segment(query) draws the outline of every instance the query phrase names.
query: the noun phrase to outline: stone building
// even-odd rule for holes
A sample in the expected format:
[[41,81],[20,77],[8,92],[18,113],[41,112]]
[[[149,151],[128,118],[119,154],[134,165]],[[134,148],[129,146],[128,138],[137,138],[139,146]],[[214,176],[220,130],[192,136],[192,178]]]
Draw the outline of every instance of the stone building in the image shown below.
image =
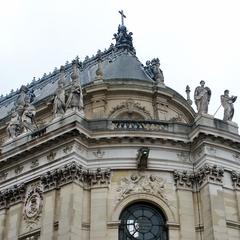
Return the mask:
[[123,22],[114,36],[116,42],[103,52],[99,51],[92,59],[88,57],[82,62],[78,59],[43,77],[0,99],[0,139],[1,143],[0,166],[0,240],[136,240],[240,240],[240,138],[237,125],[230,121],[222,121],[206,113],[196,113],[191,106],[188,89],[187,99],[169,87],[164,79],[158,58],[148,61],[145,66],[137,59],[131,36]]

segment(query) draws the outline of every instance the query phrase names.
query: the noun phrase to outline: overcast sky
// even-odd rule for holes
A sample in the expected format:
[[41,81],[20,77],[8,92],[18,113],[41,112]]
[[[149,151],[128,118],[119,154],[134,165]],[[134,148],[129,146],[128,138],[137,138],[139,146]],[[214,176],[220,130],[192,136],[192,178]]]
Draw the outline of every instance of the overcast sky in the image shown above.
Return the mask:
[[[84,60],[85,56],[95,54],[100,49],[108,48],[120,22],[119,10],[123,9],[127,17],[125,21],[128,30],[133,32],[133,39],[138,58],[143,63],[155,57],[159,57],[165,78],[165,84],[177,91],[185,97],[185,87],[188,83],[192,89],[191,96],[192,98],[195,87],[199,85],[200,80],[205,80],[206,84],[212,91],[212,96],[208,112],[213,115],[220,104],[220,96],[225,89],[230,89],[230,95],[238,95],[240,88],[240,27],[239,0],[132,0],[43,0],[39,1],[27,0],[0,0],[0,87],[0,94],[10,93],[11,88],[15,90],[23,84],[30,83],[33,77],[39,78],[45,73],[52,72],[55,67],[59,67],[79,55],[80,60]],[[232,120],[240,124],[240,96],[235,105],[236,114]],[[222,119],[223,112],[221,108],[215,117]]]

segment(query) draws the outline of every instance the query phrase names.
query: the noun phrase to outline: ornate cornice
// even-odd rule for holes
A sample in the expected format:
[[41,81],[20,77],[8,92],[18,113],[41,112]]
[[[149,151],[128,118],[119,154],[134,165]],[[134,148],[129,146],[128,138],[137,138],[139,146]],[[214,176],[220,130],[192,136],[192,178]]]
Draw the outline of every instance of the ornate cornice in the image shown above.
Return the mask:
[[176,170],[175,170],[173,174],[174,179],[176,187],[179,189],[179,188],[188,189],[192,189],[193,187],[193,185],[195,178],[194,174],[190,173],[189,173],[186,171],[180,172]]
[[69,183],[76,182],[84,184],[85,187],[100,186],[108,184],[110,182],[110,178],[111,174],[110,169],[103,170],[99,167],[96,171],[92,171],[85,169],[83,169],[83,167],[75,162],[72,162],[60,168],[50,171],[40,177],[45,191],[61,187],[61,186]]
[[232,182],[235,189],[239,189],[240,191],[240,173],[236,172],[237,171],[232,171],[231,176]]
[[26,189],[26,185],[24,184],[18,184],[20,185],[15,185],[12,187],[2,191],[0,191],[0,209],[3,208],[9,207],[9,206],[18,202],[24,201],[23,200],[25,195]]
[[223,185],[224,172],[224,169],[221,167],[216,166],[218,165],[213,165],[205,164],[204,166],[200,168],[195,172],[191,172],[183,171],[181,172],[177,170],[174,170],[173,175],[173,176],[177,189],[188,189],[193,190],[193,186],[197,186],[201,187],[204,183],[211,183]]
[[201,186],[204,182],[210,182],[214,183],[221,184],[223,183],[224,171],[225,170],[221,167],[216,166],[218,165],[212,165],[206,164],[198,170],[195,175],[197,183]]

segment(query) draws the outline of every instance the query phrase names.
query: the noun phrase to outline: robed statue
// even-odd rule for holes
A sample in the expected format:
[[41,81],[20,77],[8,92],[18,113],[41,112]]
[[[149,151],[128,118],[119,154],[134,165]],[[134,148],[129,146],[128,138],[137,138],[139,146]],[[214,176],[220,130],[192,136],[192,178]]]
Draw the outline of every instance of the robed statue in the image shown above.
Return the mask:
[[199,86],[195,89],[194,96],[195,103],[197,107],[197,110],[199,114],[207,114],[208,112],[208,107],[210,100],[211,96],[211,92],[210,88],[206,87],[205,86],[205,81],[201,80],[200,82],[200,86]]
[[224,95],[221,95],[221,103],[224,109],[224,114],[223,121],[232,121],[232,120],[234,113],[234,107],[233,103],[236,101],[237,97],[238,96],[229,96],[229,90],[225,90],[224,93]]
[[65,112],[65,96],[64,79],[64,71],[62,67],[61,70],[60,75],[61,73],[60,80],[58,82],[58,87],[55,92],[54,100],[53,105],[53,111],[54,117],[58,117],[63,115]]
[[73,61],[73,72],[71,75],[72,82],[71,83],[71,88],[70,93],[68,99],[66,103],[66,109],[70,109],[76,111],[83,111],[83,100],[82,91],[80,83],[80,79],[79,72],[77,66],[77,62],[75,61]]

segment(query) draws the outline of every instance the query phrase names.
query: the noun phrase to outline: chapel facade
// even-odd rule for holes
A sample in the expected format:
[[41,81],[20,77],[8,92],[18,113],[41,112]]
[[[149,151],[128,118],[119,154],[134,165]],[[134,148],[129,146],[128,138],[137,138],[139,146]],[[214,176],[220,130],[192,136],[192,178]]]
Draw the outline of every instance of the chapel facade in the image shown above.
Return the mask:
[[129,32],[123,20],[114,36],[115,43],[103,52],[99,50],[95,56],[81,61],[77,58],[61,67],[0,99],[0,240],[169,240],[240,240],[240,138],[237,124],[231,121],[233,116],[233,104],[236,99],[224,94],[221,98],[225,112],[224,120],[215,119],[208,111],[212,91],[202,83],[195,91],[194,97],[198,112],[194,111],[190,97],[190,88],[186,89],[187,99],[168,86],[158,58],[147,61],[145,65],[138,60],[133,43],[133,34]]

